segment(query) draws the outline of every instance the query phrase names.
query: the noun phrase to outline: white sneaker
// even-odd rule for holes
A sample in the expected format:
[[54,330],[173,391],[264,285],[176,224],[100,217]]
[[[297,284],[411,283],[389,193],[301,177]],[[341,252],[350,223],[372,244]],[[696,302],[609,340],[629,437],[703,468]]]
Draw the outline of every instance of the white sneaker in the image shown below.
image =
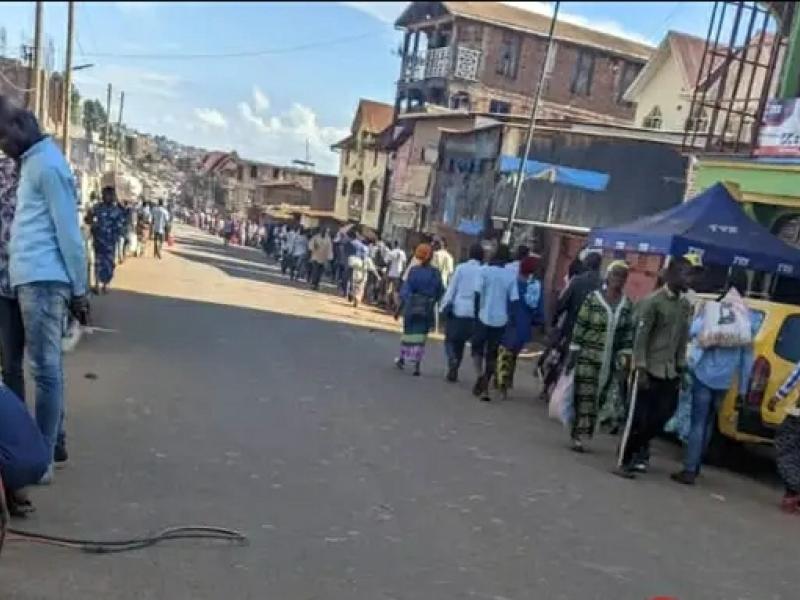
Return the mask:
[[55,464],[51,463],[46,471],[40,479],[37,485],[49,485],[53,482],[54,474],[54,465]]

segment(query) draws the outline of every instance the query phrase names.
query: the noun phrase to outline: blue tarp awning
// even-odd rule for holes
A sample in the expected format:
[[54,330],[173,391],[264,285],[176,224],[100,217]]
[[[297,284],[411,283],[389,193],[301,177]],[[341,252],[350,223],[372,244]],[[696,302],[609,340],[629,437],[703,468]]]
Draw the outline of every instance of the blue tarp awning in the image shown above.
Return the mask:
[[723,184],[718,183],[694,198],[671,209],[618,226],[593,229],[589,235],[589,245],[598,248],[677,256],[693,251],[702,255],[704,263],[725,266],[739,266],[749,269],[800,278],[800,251],[782,241],[748,216]]
[[[585,170],[532,160],[526,160],[524,172],[528,178],[543,179],[553,183],[593,191],[604,191],[608,185],[610,176],[605,173]],[[503,154],[500,158],[500,173],[516,173],[519,169],[519,158]]]

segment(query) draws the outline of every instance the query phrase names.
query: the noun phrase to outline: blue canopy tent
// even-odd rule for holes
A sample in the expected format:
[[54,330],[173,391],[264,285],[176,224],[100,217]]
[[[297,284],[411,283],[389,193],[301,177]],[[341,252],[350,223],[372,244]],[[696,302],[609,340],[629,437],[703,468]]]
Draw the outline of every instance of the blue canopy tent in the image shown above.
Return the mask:
[[596,248],[677,256],[693,251],[701,255],[705,263],[726,266],[735,266],[800,279],[800,251],[778,239],[765,228],[748,217],[724,185],[718,183],[691,200],[666,211],[617,226],[593,229],[589,235],[589,245]]

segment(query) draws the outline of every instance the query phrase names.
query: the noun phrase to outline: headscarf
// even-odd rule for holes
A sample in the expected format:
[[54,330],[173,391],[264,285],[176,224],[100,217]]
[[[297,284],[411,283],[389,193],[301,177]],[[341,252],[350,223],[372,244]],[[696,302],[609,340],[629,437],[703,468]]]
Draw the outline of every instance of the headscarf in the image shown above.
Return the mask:
[[416,248],[414,254],[415,258],[423,264],[427,264],[431,260],[432,254],[432,246],[426,243],[420,243]]
[[614,260],[607,266],[606,273],[606,279],[612,271],[618,270],[622,270],[628,272],[630,268],[628,264],[623,260]]
[[529,276],[533,274],[536,270],[539,264],[540,260],[540,256],[534,254],[526,257],[520,261],[519,270],[521,275],[525,276]]

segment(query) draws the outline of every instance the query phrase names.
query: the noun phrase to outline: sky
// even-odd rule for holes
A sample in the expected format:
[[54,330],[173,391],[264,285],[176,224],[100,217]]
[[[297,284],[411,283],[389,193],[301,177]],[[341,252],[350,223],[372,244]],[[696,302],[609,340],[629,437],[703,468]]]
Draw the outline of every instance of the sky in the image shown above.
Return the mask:
[[[180,142],[216,150],[236,150],[242,157],[283,164],[309,156],[320,172],[335,172],[339,159],[329,146],[347,134],[359,97],[392,103],[399,66],[398,51],[401,35],[392,24],[407,2],[77,2],[75,64],[93,64],[91,68],[76,71],[76,83],[83,97],[105,100],[107,83],[112,83],[116,106],[120,90],[125,90],[124,123],[138,130],[167,136]],[[656,45],[669,28],[705,37],[713,2],[561,2],[560,19]],[[7,55],[16,56],[22,40],[32,38],[34,2],[2,2],[0,26],[7,30]],[[54,41],[56,69],[63,65],[66,31],[66,2],[45,2],[45,36]],[[552,2],[508,2],[542,13],[552,13]]]

